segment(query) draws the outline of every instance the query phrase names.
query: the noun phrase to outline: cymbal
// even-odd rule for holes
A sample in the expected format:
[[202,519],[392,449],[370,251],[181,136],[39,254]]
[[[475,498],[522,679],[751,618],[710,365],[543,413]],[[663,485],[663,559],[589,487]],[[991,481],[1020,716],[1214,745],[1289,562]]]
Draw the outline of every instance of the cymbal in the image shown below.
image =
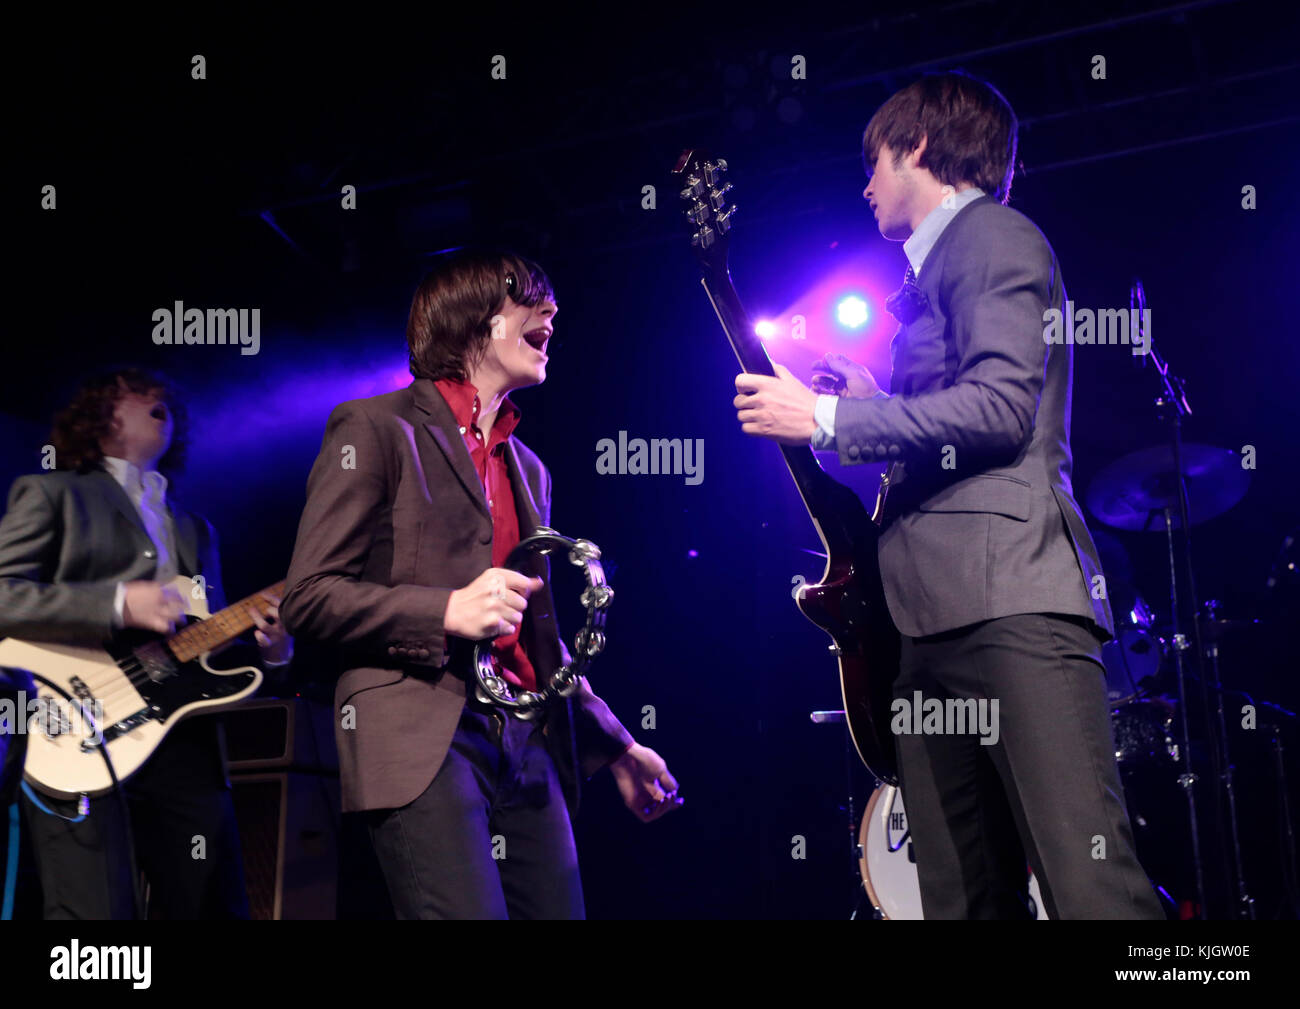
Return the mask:
[[[1129,453],[1104,468],[1092,482],[1086,497],[1087,508],[1102,522],[1116,528],[1138,531],[1164,531],[1163,509],[1171,508],[1173,528],[1180,528],[1176,473],[1171,446],[1158,446]],[[1233,450],[1192,443],[1182,445],[1183,474],[1186,480],[1191,525],[1195,525],[1228,511],[1244,497],[1249,486],[1251,473],[1242,467],[1240,455]]]
[[[1263,621],[1257,618],[1244,618],[1232,619],[1219,618],[1215,619],[1202,619],[1201,624],[1201,631],[1204,642],[1218,643],[1230,635],[1243,631],[1259,630],[1264,626]],[[1161,622],[1156,628],[1162,636],[1172,636],[1174,627],[1166,622]],[[1190,629],[1184,627],[1184,633],[1191,634]]]

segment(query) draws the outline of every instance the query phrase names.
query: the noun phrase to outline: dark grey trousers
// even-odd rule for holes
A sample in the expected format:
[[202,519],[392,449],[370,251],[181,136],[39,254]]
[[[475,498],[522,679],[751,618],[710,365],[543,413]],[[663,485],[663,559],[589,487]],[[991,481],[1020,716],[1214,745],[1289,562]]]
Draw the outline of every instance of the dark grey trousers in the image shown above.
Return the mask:
[[979,731],[896,733],[903,794],[917,865],[926,919],[1025,918],[1026,864],[1033,868],[1050,916],[1061,919],[1164,919],[1162,909],[1137,859],[1114,754],[1099,639],[1081,618],[1028,613],[996,619],[934,636],[903,639],[902,662],[894,696],[913,705],[916,698],[997,700],[997,740],[983,746]]
[[[196,717],[175,727],[151,758],[124,786],[138,867],[150,882],[150,916],[174,920],[250,918],[243,867],[243,857],[231,790],[226,786],[220,746],[212,718]],[[89,816],[75,823],[61,817],[76,817],[77,802],[43,797],[42,802],[60,816],[41,811],[24,795],[22,800],[43,891],[45,919],[122,920],[135,916],[127,830],[117,798],[112,794],[90,800]]]
[[466,706],[444,763],[426,791],[406,806],[367,814],[373,843],[398,919],[582,919],[586,913],[570,819],[555,769],[539,726],[477,708],[472,702]]

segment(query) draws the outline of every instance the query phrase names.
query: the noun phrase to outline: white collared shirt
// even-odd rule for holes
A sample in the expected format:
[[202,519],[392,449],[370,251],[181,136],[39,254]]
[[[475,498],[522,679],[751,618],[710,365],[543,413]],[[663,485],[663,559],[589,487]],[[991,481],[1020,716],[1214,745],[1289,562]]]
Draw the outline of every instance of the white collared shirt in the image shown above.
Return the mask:
[[[154,545],[157,556],[157,564],[153,580],[166,584],[179,574],[174,523],[166,504],[167,478],[156,470],[144,471],[129,461],[114,457],[104,456],[103,461],[104,467],[126,492],[140,516],[145,529]],[[123,610],[125,583],[119,583],[115,597],[114,612],[117,626],[123,626]]]

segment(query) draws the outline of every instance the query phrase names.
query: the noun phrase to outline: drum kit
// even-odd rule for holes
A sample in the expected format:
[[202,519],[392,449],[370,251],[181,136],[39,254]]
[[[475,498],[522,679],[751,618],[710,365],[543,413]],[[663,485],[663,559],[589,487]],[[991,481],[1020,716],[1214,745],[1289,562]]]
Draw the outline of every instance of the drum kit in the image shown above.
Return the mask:
[[[1122,531],[1165,532],[1170,538],[1170,616],[1165,619],[1133,586],[1132,564],[1117,538],[1098,528],[1095,535],[1117,631],[1102,650],[1117,765],[1123,778],[1140,856],[1172,915],[1178,904],[1203,915],[1204,891],[1198,842],[1187,845],[1188,824],[1179,810],[1182,793],[1192,813],[1190,830],[1197,829],[1191,787],[1203,775],[1209,788],[1223,787],[1227,803],[1214,802],[1223,836],[1219,852],[1227,866],[1224,890],[1228,916],[1253,917],[1253,904],[1245,885],[1219,665],[1219,648],[1263,627],[1259,618],[1223,619],[1214,600],[1198,608],[1193,631],[1185,634],[1172,616],[1179,605],[1172,533],[1181,526],[1174,452],[1167,447],[1132,452],[1103,469],[1091,484],[1085,502],[1098,522]],[[858,832],[857,859],[871,918],[916,920],[923,917],[906,813],[896,786],[880,783],[869,798]],[[1226,512],[1245,497],[1250,475],[1235,452],[1204,445],[1180,445],[1189,525],[1193,526]],[[1191,852],[1195,870],[1168,868],[1168,876],[1184,876],[1169,887],[1181,894],[1175,901],[1161,878],[1161,848],[1175,849],[1182,860]],[[1280,578],[1289,578],[1294,589],[1297,576],[1294,537],[1288,537],[1269,582],[1271,590]],[[1030,912],[1040,920],[1048,918],[1031,871],[1029,875]],[[1199,732],[1186,717],[1189,700],[1205,717]],[[1191,750],[1216,757],[1195,768],[1188,757]],[[1263,701],[1264,706],[1293,721],[1291,713]],[[1197,680],[1204,698],[1187,697]],[[1196,641],[1204,654],[1195,656]]]

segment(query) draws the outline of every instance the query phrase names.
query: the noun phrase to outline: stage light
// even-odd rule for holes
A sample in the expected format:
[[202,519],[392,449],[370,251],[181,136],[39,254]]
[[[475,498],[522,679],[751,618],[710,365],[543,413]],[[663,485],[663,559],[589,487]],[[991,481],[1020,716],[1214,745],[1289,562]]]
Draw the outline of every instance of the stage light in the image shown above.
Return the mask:
[[776,336],[777,332],[776,324],[770,320],[760,320],[754,327],[756,335],[764,339]]
[[865,301],[858,296],[848,296],[839,301],[836,312],[837,319],[842,326],[853,329],[861,328],[867,321],[869,316],[869,310]]

